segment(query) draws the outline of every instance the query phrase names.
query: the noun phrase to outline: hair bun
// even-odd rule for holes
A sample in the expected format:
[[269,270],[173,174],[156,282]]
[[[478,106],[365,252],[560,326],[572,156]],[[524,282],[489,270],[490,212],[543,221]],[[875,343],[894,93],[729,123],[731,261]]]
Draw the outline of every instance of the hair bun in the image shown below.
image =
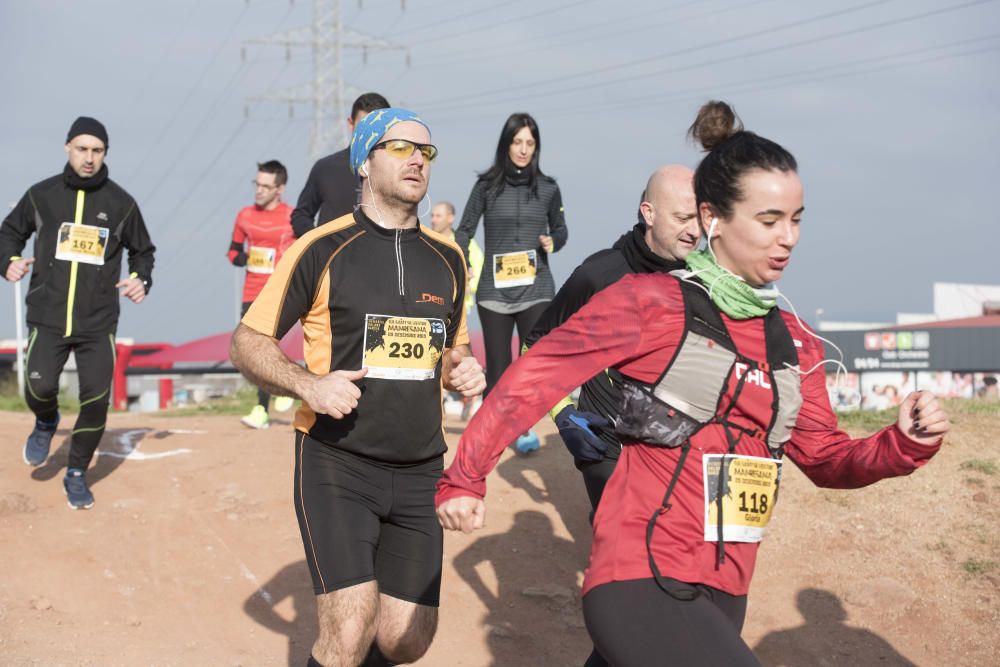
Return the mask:
[[713,100],[704,104],[700,109],[695,120],[688,130],[687,135],[699,143],[706,151],[710,151],[718,145],[736,133],[743,130],[742,122],[731,107],[725,102]]

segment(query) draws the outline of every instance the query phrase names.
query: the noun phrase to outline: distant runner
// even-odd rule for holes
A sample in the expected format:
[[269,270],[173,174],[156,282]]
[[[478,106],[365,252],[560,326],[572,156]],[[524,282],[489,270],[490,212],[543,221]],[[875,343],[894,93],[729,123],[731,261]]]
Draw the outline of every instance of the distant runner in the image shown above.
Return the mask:
[[[511,346],[514,326],[522,343],[555,294],[555,285],[548,263],[548,255],[558,251],[567,243],[568,236],[561,193],[556,181],[542,172],[539,165],[541,148],[538,124],[528,113],[514,113],[506,120],[500,136],[492,166],[480,175],[471,192],[455,236],[468,261],[470,240],[474,238],[482,217],[485,234],[485,268],[477,292],[477,302],[486,355],[487,396],[511,362]],[[529,430],[516,440],[516,449],[525,454],[538,448],[538,436]]]
[[[295,240],[290,221],[292,209],[282,201],[287,181],[287,170],[278,160],[271,160],[257,165],[257,173],[254,181],[255,203],[240,210],[234,225],[228,259],[236,267],[247,267],[242,298],[241,316],[245,314],[273,272],[283,253]],[[241,420],[244,425],[257,429],[268,428],[270,395],[262,389],[258,389],[258,404]],[[275,411],[284,412],[292,408],[293,400],[289,397],[280,396],[275,399]]]
[[[79,380],[80,413],[72,430],[68,469],[63,480],[69,506],[73,509],[89,509],[95,502],[86,480],[86,472],[105,429],[115,362],[115,337],[119,314],[119,296],[141,304],[151,286],[155,251],[136,201],[109,177],[105,160],[109,144],[105,126],[91,117],[78,117],[71,126],[64,145],[69,160],[61,174],[32,185],[0,227],[0,272],[13,283],[32,273],[27,294],[27,321],[30,330],[26,358],[25,400],[35,416],[35,427],[24,446],[23,459],[30,466],[39,466],[46,462],[60,418],[58,400],[59,378],[70,352],[74,352]],[[34,234],[34,257],[25,259],[19,255]],[[129,277],[122,279],[120,274],[123,251],[128,251]]]

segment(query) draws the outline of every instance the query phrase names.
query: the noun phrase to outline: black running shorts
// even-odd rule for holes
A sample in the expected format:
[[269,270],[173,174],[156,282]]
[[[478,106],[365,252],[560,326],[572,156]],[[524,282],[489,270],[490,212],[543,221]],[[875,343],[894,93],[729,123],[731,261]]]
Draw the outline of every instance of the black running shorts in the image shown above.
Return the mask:
[[333,448],[300,432],[296,432],[296,460],[294,486],[295,506],[315,593],[319,595],[368,581],[377,580],[380,592],[410,602],[435,607],[439,605],[443,538],[434,507],[435,486],[443,471],[443,457],[411,465],[384,464]]

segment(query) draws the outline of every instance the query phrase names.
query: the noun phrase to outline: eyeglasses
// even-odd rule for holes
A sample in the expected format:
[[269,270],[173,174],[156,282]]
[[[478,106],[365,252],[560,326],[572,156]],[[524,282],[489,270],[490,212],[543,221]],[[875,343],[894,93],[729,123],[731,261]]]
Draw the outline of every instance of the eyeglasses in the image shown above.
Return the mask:
[[437,157],[438,153],[437,147],[431,144],[422,144],[403,139],[395,139],[382,142],[377,144],[371,149],[372,151],[383,148],[393,157],[401,160],[409,158],[415,150],[419,150],[421,154],[426,161],[431,162]]
[[263,184],[256,181],[252,181],[252,185],[257,189],[262,189],[266,191],[276,190],[280,186],[274,185]]

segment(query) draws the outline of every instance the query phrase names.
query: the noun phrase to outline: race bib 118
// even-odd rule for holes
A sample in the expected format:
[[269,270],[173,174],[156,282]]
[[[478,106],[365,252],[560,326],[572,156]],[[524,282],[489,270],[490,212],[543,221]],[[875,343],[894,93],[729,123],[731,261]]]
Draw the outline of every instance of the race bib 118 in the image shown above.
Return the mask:
[[[709,541],[718,541],[719,512],[722,512],[723,537],[726,542],[759,542],[763,539],[764,531],[772,515],[780,480],[781,460],[767,458],[733,455],[704,455],[703,460],[705,522],[704,540]],[[725,468],[720,479],[720,468],[724,461]]]

